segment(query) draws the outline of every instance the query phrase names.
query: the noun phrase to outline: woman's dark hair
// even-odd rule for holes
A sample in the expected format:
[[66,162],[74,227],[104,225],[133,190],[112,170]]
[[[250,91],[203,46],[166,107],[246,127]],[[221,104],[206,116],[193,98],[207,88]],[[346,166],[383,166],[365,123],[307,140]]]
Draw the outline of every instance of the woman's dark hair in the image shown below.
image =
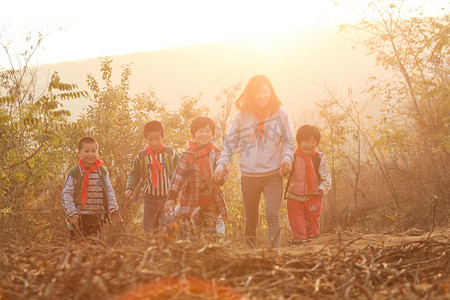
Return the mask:
[[267,85],[270,90],[270,99],[267,105],[269,106],[269,112],[272,113],[278,110],[281,105],[281,102],[275,93],[272,85],[270,81],[266,76],[262,75],[255,75],[250,79],[240,97],[236,100],[235,104],[239,111],[246,109],[255,114],[256,114],[258,108],[254,100],[256,92],[257,94],[263,85]]

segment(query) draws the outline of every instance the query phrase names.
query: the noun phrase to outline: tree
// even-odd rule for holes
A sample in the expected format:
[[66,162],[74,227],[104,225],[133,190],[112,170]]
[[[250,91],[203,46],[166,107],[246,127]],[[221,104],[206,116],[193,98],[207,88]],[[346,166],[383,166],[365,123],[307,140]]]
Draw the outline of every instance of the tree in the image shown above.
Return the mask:
[[23,195],[25,188],[35,180],[39,180],[42,178],[29,178],[35,166],[35,162],[43,152],[59,142],[61,130],[67,125],[67,118],[71,114],[61,106],[64,100],[80,98],[86,96],[86,92],[78,90],[77,84],[62,83],[57,72],[53,73],[48,84],[45,89],[41,89],[37,86],[38,66],[31,64],[33,57],[40,46],[44,37],[41,33],[37,33],[36,41],[30,36],[26,39],[29,44],[26,50],[20,52],[15,58],[9,42],[0,41],[1,46],[10,63],[9,68],[1,70],[0,75],[0,138],[1,142],[0,155],[0,179],[2,183],[0,190],[0,195],[8,195],[5,206],[11,208],[19,195]]
[[372,19],[364,18],[357,26],[342,26],[348,36],[351,32],[364,33],[364,38],[357,39],[376,59],[376,64],[391,73],[391,78],[371,77],[367,93],[383,107],[371,131],[366,131],[365,137],[370,147],[371,153],[386,181],[387,187],[399,208],[429,207],[431,199],[438,199],[443,205],[449,198],[449,180],[448,165],[450,165],[450,84],[450,60],[449,43],[450,19],[448,14],[438,17],[426,17],[419,13],[420,7],[415,11],[406,11],[402,1],[380,1],[371,1],[369,8],[376,17]]
[[339,213],[337,197],[337,186],[341,183],[344,173],[342,164],[344,153],[344,145],[347,141],[348,130],[346,125],[348,117],[343,113],[340,110],[332,99],[326,99],[316,104],[319,108],[319,115],[322,122],[322,126],[321,130],[322,136],[320,144],[321,151],[326,153],[330,168],[332,178],[331,201],[330,200],[331,213],[333,220],[337,220]]
[[220,113],[215,117],[215,121],[217,128],[217,136],[220,137],[219,146],[223,145],[225,141],[228,130],[230,128],[232,119],[231,118],[233,113],[235,113],[235,102],[238,97],[238,93],[242,90],[242,81],[239,81],[235,84],[227,86],[229,87],[224,87],[219,90],[219,93],[216,98],[216,102],[220,105]]
[[[393,72],[395,76],[390,82],[379,81],[370,88],[374,95],[384,106],[386,123],[392,126],[392,123],[401,128],[401,134],[391,128],[384,131],[386,141],[395,150],[392,156],[394,165],[405,174],[411,174],[410,180],[415,181],[415,185],[430,199],[436,196],[441,199],[449,199],[449,179],[447,167],[450,161],[450,118],[450,56],[449,43],[450,19],[448,14],[442,17],[422,17],[404,18],[403,3],[390,5],[389,9],[385,9],[381,2],[373,2],[372,7],[378,14],[380,18],[371,22],[362,22],[358,28],[372,34],[363,44],[376,56],[378,64]],[[401,158],[401,153],[408,153],[409,159]]]

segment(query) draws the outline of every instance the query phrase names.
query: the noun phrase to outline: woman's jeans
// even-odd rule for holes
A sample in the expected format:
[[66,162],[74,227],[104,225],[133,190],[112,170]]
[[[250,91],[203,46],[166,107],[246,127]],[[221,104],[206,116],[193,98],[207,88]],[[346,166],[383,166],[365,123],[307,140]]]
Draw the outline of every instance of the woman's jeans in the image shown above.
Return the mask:
[[259,216],[259,206],[261,193],[264,193],[265,201],[265,216],[268,228],[268,242],[270,248],[274,248],[279,247],[280,241],[281,229],[279,215],[283,194],[283,179],[278,173],[277,174],[260,177],[255,177],[241,176],[241,185],[242,195],[244,202],[246,222],[245,225],[245,231],[246,241],[249,246],[254,247],[256,246],[256,232]]

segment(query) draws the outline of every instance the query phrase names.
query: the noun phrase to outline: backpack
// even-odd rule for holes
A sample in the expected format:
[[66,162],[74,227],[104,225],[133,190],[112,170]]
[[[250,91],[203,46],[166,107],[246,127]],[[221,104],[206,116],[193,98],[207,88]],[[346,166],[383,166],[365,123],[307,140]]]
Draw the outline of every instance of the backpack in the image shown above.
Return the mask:
[[[315,173],[318,177],[318,179],[319,185],[322,180],[321,176],[318,171],[323,153],[321,152],[316,152],[312,157],[312,162],[314,167]],[[284,198],[286,198],[287,191],[290,184],[290,181],[294,171],[294,167],[297,155],[294,155],[294,160],[292,164],[292,169],[288,177],[287,183],[284,194]]]

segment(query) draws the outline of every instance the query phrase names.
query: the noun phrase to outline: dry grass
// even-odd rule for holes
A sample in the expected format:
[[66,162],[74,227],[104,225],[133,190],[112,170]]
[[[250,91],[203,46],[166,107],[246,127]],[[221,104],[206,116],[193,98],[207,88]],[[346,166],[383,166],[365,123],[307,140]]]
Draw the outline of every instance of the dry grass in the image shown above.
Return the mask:
[[220,245],[203,242],[171,241],[163,239],[144,240],[135,236],[120,235],[111,237],[107,241],[81,240],[54,245],[32,244],[13,242],[0,242],[0,299],[175,299],[306,299],[310,298],[333,299],[414,299],[446,299],[450,296],[449,283],[450,243],[447,230],[440,234],[434,233],[429,239],[427,235],[405,239],[397,239],[387,236],[385,241],[378,236],[368,236],[344,233],[335,235],[326,235],[308,244],[285,247],[276,250],[262,249],[244,249],[225,243]]

